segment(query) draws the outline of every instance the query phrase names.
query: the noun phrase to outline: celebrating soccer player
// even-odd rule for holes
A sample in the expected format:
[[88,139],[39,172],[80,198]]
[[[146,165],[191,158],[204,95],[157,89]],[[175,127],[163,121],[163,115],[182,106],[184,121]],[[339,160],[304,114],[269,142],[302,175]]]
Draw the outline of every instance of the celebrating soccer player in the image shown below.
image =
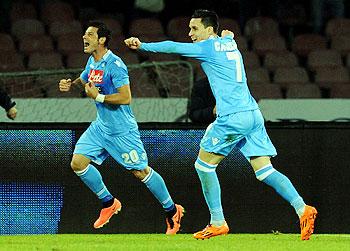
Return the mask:
[[196,10],[192,16],[189,25],[189,35],[194,43],[182,43],[167,41],[152,43],[145,43],[134,37],[126,39],[125,43],[129,48],[152,52],[173,53],[188,57],[195,58],[201,61],[201,65],[209,80],[211,88],[216,100],[216,111],[217,117],[215,121],[209,125],[200,143],[200,150],[195,164],[195,168],[201,181],[203,193],[211,215],[210,224],[201,231],[194,233],[194,239],[206,239],[214,236],[228,234],[229,228],[224,217],[221,201],[221,191],[216,169],[219,163],[231,152],[234,147],[238,147],[251,164],[255,172],[256,178],[275,189],[295,210],[300,219],[301,235],[301,240],[308,240],[313,232],[317,212],[315,208],[305,204],[302,197],[298,193],[289,179],[272,166],[270,158],[277,155],[276,150],[265,129],[263,117],[256,102],[248,90],[246,75],[241,54],[233,37],[233,33],[224,29],[220,38],[218,34],[218,17],[215,12],[206,10]]
[[97,117],[79,139],[75,147],[71,164],[72,169],[79,177],[96,195],[102,201],[103,207],[98,218],[94,224],[94,228],[102,228],[112,216],[120,211],[122,206],[120,201],[112,196],[106,187],[98,170],[91,162],[100,165],[109,155],[142,181],[162,205],[166,213],[167,234],[175,234],[179,231],[181,218],[183,217],[184,210],[181,205],[174,204],[163,179],[155,170],[148,166],[148,160],[143,144],[140,139],[137,123],[129,105],[131,101],[131,94],[127,67],[120,58],[107,48],[111,33],[102,22],[91,22],[88,27],[83,37],[84,47],[84,52],[91,54],[84,70],[79,77],[73,81],[69,79],[62,79],[59,83],[59,89],[63,92],[69,91],[72,85],[79,85],[85,88],[87,96],[95,100],[97,111]]

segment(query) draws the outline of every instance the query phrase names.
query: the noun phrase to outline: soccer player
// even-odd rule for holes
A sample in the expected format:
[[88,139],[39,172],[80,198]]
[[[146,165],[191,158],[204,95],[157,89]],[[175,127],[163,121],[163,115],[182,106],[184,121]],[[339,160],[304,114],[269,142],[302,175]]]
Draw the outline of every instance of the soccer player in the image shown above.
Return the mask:
[[255,100],[251,95],[247,85],[247,81],[241,54],[238,49],[232,32],[225,30],[218,37],[218,17],[215,12],[206,10],[196,10],[189,23],[189,35],[194,43],[182,43],[167,41],[152,43],[142,43],[138,38],[132,37],[125,40],[125,44],[130,48],[146,51],[166,53],[175,53],[202,61],[201,65],[208,78],[212,90],[216,100],[216,111],[217,117],[215,121],[209,125],[200,143],[200,150],[195,165],[202,187],[203,193],[211,215],[210,224],[201,231],[194,233],[194,239],[206,239],[214,236],[228,234],[229,228],[224,217],[221,201],[221,191],[216,169],[218,165],[231,151],[234,147],[238,147],[251,164],[257,179],[274,188],[295,210],[300,219],[301,235],[301,240],[308,240],[313,232],[317,212],[315,208],[305,204],[302,197],[298,193],[289,179],[284,175],[275,169],[271,163],[270,158],[276,155],[276,150],[269,138],[264,125],[264,119]]
[[129,105],[131,101],[131,93],[127,68],[121,59],[108,49],[108,45],[111,35],[110,31],[102,22],[91,22],[83,35],[84,53],[91,54],[84,70],[79,77],[73,81],[69,79],[62,79],[59,83],[59,89],[63,92],[69,91],[72,85],[84,86],[87,96],[95,100],[97,111],[97,117],[79,139],[75,147],[71,163],[71,167],[77,175],[92,191],[101,200],[103,207],[98,218],[94,224],[94,228],[101,228],[109,221],[112,216],[120,211],[122,206],[120,201],[112,196],[106,187],[98,170],[91,162],[100,165],[108,156],[112,156],[118,163],[131,172],[144,183],[154,196],[162,205],[166,213],[167,234],[172,235],[179,231],[181,218],[183,217],[184,210],[181,205],[174,204],[163,179],[155,170],[148,166],[147,156],[140,138],[137,123]]
[[6,91],[1,88],[0,89],[0,106],[4,108],[6,112],[6,114],[8,118],[13,120],[16,118],[17,114],[16,104],[7,93]]

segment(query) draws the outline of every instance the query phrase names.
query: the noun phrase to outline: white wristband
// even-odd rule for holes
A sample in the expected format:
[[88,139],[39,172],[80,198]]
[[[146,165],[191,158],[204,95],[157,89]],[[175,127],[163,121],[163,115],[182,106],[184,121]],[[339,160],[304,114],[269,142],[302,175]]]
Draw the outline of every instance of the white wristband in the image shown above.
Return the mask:
[[97,102],[103,103],[105,99],[105,95],[101,94],[98,94],[95,99]]

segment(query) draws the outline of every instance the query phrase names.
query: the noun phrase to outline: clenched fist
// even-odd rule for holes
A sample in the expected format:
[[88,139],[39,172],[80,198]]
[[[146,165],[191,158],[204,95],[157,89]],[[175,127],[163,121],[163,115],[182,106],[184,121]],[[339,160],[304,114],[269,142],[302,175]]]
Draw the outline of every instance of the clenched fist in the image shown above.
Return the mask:
[[70,91],[70,90],[72,83],[71,79],[61,79],[59,83],[59,90],[62,92],[66,92]]

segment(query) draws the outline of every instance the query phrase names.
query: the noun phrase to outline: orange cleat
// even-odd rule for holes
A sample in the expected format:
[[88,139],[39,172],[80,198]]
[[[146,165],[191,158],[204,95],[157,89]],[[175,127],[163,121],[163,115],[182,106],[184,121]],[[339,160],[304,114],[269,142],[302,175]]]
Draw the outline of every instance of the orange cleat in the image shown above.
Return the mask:
[[193,234],[193,237],[196,239],[200,239],[205,240],[203,239],[208,239],[215,236],[224,235],[228,234],[229,230],[229,228],[226,222],[225,223],[223,226],[217,227],[210,224],[207,226],[202,230]]
[[180,229],[180,224],[181,220],[184,215],[185,211],[183,207],[181,205],[175,204],[175,206],[177,210],[175,214],[171,219],[167,218],[166,219],[167,229],[166,234],[169,235],[175,235]]
[[118,212],[122,210],[121,209],[122,206],[119,200],[115,199],[114,198],[114,202],[112,206],[105,208],[104,208],[101,210],[99,218],[95,221],[94,226],[96,229],[103,227],[106,223],[108,223],[110,219],[114,214],[118,214]]
[[317,210],[313,207],[307,205],[306,204],[304,213],[300,219],[301,236],[301,240],[309,240],[314,231],[314,223],[316,218],[317,212]]

